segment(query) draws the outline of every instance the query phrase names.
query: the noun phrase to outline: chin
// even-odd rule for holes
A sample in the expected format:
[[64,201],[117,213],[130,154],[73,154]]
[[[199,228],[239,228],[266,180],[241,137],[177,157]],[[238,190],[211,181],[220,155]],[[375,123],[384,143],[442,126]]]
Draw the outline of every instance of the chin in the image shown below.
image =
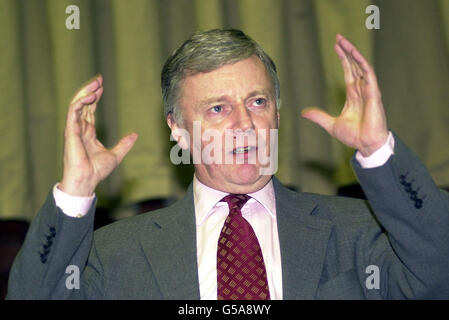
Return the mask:
[[250,185],[256,183],[261,178],[260,171],[258,166],[253,164],[240,164],[236,169],[234,173],[233,179],[235,180],[236,184],[245,185]]

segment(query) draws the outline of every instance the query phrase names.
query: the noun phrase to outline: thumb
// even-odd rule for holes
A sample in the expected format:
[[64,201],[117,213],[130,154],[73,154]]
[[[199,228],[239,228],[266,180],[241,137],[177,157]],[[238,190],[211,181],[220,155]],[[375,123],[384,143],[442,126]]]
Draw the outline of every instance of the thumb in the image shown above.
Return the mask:
[[117,159],[117,162],[120,163],[128,152],[129,152],[134,145],[138,137],[138,133],[132,133],[122,138],[111,150],[115,155]]
[[331,133],[335,120],[335,118],[329,115],[329,114],[322,110],[318,108],[314,107],[310,107],[303,109],[301,112],[301,116],[319,125],[320,126],[329,133]]

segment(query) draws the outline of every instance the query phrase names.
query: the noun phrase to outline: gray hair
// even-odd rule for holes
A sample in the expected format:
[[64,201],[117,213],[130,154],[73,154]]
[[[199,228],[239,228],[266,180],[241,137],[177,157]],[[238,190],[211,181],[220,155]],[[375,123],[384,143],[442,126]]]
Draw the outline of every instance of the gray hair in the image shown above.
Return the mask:
[[161,83],[164,107],[165,118],[171,113],[174,119],[178,123],[182,123],[182,115],[178,103],[180,97],[182,84],[183,80],[188,76],[203,72],[209,72],[227,64],[232,64],[255,55],[262,61],[272,81],[275,92],[276,105],[279,110],[280,106],[280,87],[275,64],[273,61],[257,43],[241,31],[233,29],[215,29],[204,32],[200,32],[195,34],[178,48],[165,63],[161,73]]

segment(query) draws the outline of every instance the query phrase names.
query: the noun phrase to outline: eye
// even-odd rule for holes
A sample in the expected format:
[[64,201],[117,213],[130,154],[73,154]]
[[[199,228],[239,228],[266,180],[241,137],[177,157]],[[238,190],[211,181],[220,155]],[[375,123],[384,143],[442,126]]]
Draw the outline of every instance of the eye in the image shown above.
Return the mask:
[[223,106],[219,105],[215,106],[213,106],[210,110],[215,113],[219,113],[223,111]]
[[262,106],[266,104],[266,99],[262,98],[257,98],[259,99],[254,100],[254,105],[257,106]]

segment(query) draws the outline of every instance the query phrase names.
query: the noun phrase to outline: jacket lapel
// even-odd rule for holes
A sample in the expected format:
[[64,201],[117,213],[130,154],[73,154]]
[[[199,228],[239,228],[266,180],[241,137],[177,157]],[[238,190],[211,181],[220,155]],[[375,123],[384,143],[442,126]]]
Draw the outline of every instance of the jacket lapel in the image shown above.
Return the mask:
[[163,299],[200,299],[198,275],[196,240],[196,231],[194,207],[192,185],[191,183],[184,198],[165,210],[158,211],[154,216],[150,215],[150,218],[146,226],[146,230],[141,237],[141,245],[161,291]]
[[293,192],[284,187],[274,176],[273,180],[276,196],[276,211],[281,252],[283,288],[283,299],[289,300],[296,299],[314,299],[317,289],[323,267],[326,251],[331,229],[331,222],[313,215],[318,209],[317,203],[303,194]]

